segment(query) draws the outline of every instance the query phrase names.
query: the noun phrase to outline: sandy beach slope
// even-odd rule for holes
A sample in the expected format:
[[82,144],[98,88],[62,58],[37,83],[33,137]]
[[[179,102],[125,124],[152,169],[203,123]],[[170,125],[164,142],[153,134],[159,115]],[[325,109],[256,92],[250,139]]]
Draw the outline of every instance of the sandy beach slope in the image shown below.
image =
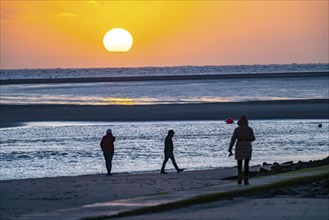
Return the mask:
[[183,190],[187,190],[193,188],[219,184],[223,182],[222,178],[235,175],[235,168],[218,169],[198,171],[185,171],[179,175],[175,172],[166,175],[162,175],[158,173],[128,174],[114,174],[113,176],[97,175],[68,177],[46,178],[35,179],[13,180],[0,181],[0,207],[1,219],[8,219],[25,214],[38,213],[43,213],[60,209],[72,208],[94,203],[130,198],[153,194]]
[[[140,196],[153,195],[169,192],[174,192],[212,186],[225,183],[231,181],[222,179],[236,174],[236,168],[217,168],[219,169],[186,171],[179,174],[175,172],[171,172],[167,175],[162,175],[158,173],[126,174],[116,174],[112,176],[94,175],[32,179],[0,181],[0,207],[1,219],[14,219],[20,216],[41,213],[46,213],[62,209],[76,208],[84,205],[138,197]],[[328,196],[322,197],[303,197],[287,195],[277,197],[267,196],[262,193],[254,195],[190,206],[182,209],[175,209],[170,211],[144,215],[127,217],[123,219],[216,219],[220,216],[224,219],[263,219],[265,215],[267,219],[320,219],[326,220],[329,212],[328,205]],[[253,166],[250,171],[258,171],[262,166]],[[268,169],[271,167],[267,165],[262,167]],[[304,185],[301,191],[305,191]]]
[[38,121],[146,121],[181,120],[224,120],[228,117],[238,118],[240,115],[245,114],[252,120],[257,119],[329,119],[329,99],[320,99],[318,100],[257,101],[224,103],[183,104],[163,105],[109,105],[103,106],[81,105],[0,105],[0,115],[1,127],[14,125],[21,122]]
[[174,210],[162,213],[157,213],[146,215],[135,216],[119,218],[121,220],[181,220],[259,220],[284,220],[327,220],[329,217],[329,202],[328,198],[302,198],[291,196],[281,196],[283,197],[265,198],[241,197],[237,198],[193,206],[186,208]]

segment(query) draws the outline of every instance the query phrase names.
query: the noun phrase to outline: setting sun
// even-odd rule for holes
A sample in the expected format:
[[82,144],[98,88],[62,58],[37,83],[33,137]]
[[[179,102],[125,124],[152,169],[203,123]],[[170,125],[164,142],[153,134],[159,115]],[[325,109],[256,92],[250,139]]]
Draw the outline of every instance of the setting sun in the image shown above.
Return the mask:
[[103,40],[104,47],[110,52],[125,52],[129,51],[132,46],[133,42],[133,39],[130,33],[126,30],[122,28],[114,28],[107,32],[104,37]]
[[26,68],[124,67],[207,65],[226,65],[282,63],[328,63],[328,0],[310,1],[129,1],[103,1],[99,0],[63,1],[1,0],[0,41],[1,54],[0,59],[1,67],[5,69]]

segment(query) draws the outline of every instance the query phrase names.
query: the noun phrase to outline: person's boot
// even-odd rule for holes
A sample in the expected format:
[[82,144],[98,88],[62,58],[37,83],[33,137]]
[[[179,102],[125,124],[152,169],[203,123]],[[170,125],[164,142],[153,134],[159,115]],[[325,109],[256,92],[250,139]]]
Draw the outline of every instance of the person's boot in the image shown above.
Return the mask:
[[161,170],[160,174],[169,174],[163,170]]
[[249,185],[249,180],[248,175],[245,175],[244,178],[244,185]]
[[243,171],[239,171],[237,178],[237,182],[238,184],[242,184],[242,180],[244,175]]
[[161,169],[160,174],[167,174],[169,173],[165,172],[165,163],[163,163]]
[[182,172],[183,171],[185,170],[183,169],[178,169],[177,172],[178,174]]

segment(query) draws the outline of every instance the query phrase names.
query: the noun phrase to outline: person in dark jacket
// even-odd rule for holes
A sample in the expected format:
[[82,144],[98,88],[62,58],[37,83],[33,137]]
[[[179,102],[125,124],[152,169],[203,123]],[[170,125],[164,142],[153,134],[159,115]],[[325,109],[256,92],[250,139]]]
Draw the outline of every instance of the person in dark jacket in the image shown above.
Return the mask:
[[110,129],[109,128],[106,132],[106,135],[104,136],[103,137],[100,144],[105,159],[107,171],[108,172],[107,174],[108,176],[112,175],[111,173],[112,165],[112,161],[114,153],[114,144],[115,138],[112,134],[112,130]]
[[[238,123],[238,127],[235,129],[233,134],[231,140],[228,151],[229,151],[229,156],[232,155],[232,149],[236,141],[235,154],[235,159],[237,160],[238,166],[238,176],[237,180],[238,184],[242,184],[242,179],[244,179],[244,183],[245,185],[249,185],[248,174],[249,176],[249,162],[251,158],[252,154],[252,147],[251,142],[255,140],[254,134],[252,129],[248,125],[248,120],[246,116],[242,115],[239,120]],[[242,171],[242,164],[244,160],[244,174]]]
[[174,148],[172,139],[175,133],[173,130],[169,130],[168,133],[168,134],[165,139],[165,144],[164,153],[165,157],[162,165],[161,172],[159,173],[163,174],[167,174],[167,172],[165,172],[165,168],[166,164],[169,159],[170,158],[174,166],[178,173],[182,172],[185,169],[179,169],[179,168],[176,163],[173,152],[173,148]]

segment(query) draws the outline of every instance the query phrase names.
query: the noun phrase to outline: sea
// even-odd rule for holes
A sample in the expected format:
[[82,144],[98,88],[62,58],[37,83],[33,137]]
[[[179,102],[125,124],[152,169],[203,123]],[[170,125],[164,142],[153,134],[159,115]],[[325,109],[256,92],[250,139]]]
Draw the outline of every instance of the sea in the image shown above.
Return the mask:
[[[104,175],[106,171],[103,157],[99,144],[102,137],[107,129],[111,128],[116,138],[115,146],[116,150],[113,160],[113,173],[122,173],[159,172],[163,158],[164,137],[169,129],[175,129],[174,143],[176,160],[179,166],[188,170],[200,170],[235,166],[236,162],[233,157],[228,157],[227,147],[236,124],[227,124],[222,121],[189,121],[113,122],[109,121],[99,122],[61,122],[46,122],[30,122],[18,127],[0,128],[0,180],[87,175]],[[329,99],[329,76],[303,77],[291,77],[271,78],[273,73],[329,72],[329,64],[273,64],[268,65],[202,66],[119,68],[61,69],[35,69],[1,70],[0,80],[19,79],[89,78],[98,77],[124,77],[153,76],[242,74],[251,75],[259,73],[268,74],[269,77],[252,78],[201,79],[142,81],[55,83],[23,84],[3,84],[0,88],[0,104],[13,104],[17,105],[36,104],[101,105],[135,105],[180,104],[222,102],[235,102],[281,100]],[[248,123],[253,128],[256,138],[253,144],[253,156],[250,165],[258,165],[264,162],[270,163],[292,161],[296,162],[322,159],[329,156],[329,118],[312,120],[252,120]],[[168,171],[175,171],[170,161],[166,164]]]

